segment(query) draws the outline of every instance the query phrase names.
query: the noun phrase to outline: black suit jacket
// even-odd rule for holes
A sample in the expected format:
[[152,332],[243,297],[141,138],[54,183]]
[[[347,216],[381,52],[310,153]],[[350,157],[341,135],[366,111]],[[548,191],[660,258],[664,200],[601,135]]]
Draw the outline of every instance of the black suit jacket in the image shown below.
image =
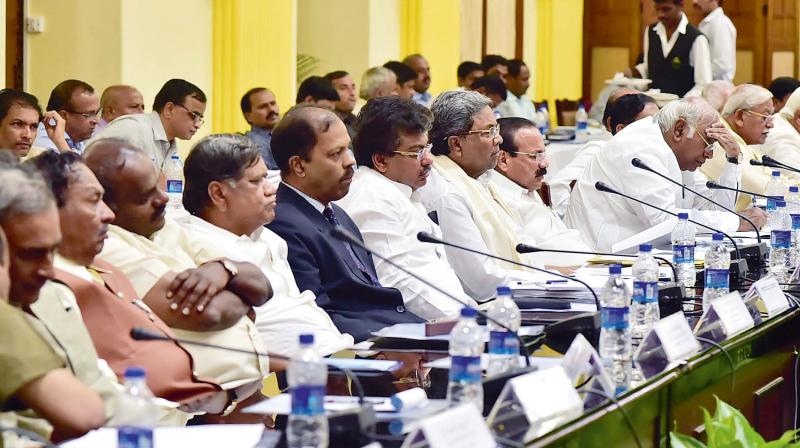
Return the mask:
[[[398,323],[424,322],[421,318],[405,310],[401,294],[397,289],[374,286],[349,255],[343,242],[335,239],[329,235],[332,226],[323,215],[312,206],[308,201],[282,182],[278,187],[276,217],[267,227],[287,241],[288,249],[288,259],[300,291],[309,289],[316,294],[316,303],[327,312],[340,331],[351,334],[357,342],[369,339],[370,332]],[[344,210],[331,203],[340,225],[363,241],[357,227]],[[356,256],[376,277],[374,264],[369,254],[361,248],[352,246]]]

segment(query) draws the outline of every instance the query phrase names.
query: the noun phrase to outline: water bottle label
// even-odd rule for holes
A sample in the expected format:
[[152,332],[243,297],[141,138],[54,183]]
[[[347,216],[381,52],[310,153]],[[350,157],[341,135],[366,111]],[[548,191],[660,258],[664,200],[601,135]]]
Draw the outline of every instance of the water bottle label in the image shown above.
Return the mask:
[[694,263],[695,259],[694,250],[695,252],[695,245],[673,245],[673,262],[677,264],[682,263]]
[[774,249],[787,249],[791,247],[791,231],[787,230],[771,230],[771,247]]
[[118,428],[118,448],[151,448],[154,446],[153,439],[153,432],[151,428],[127,426]]
[[576,130],[579,131],[584,131],[588,129],[588,122],[586,121],[578,121],[576,124]]
[[173,193],[182,194],[183,192],[183,181],[179,179],[175,179],[171,180],[167,180],[167,193]]
[[489,349],[489,353],[497,355],[517,355],[519,351],[518,346],[518,342],[515,336],[511,333],[507,331],[490,331]]
[[726,269],[705,269],[705,288],[729,289],[729,271]]
[[612,330],[626,330],[629,326],[629,307],[603,307],[601,313],[602,328]]
[[475,383],[481,381],[481,374],[480,357],[462,356],[452,356],[450,372],[449,373],[449,380],[452,382],[458,382]]
[[324,407],[325,385],[302,385],[290,388],[291,396],[291,411],[293,415],[303,415],[307,416],[322,415],[324,412]]
[[792,229],[795,230],[799,230],[800,228],[800,214],[791,214],[792,225]]
[[632,301],[639,303],[652,303],[658,301],[658,290],[659,290],[657,282],[651,282],[635,281],[633,284],[633,290]]
[[777,200],[772,198],[768,198],[767,201],[767,211],[773,211],[777,208],[776,205]]

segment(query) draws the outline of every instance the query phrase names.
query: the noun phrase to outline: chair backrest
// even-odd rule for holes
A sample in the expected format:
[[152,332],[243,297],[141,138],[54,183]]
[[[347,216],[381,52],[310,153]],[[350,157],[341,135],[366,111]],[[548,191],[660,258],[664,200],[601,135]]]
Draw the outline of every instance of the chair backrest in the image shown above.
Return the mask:
[[556,102],[556,110],[558,125],[563,126],[574,126],[576,122],[575,119],[575,115],[581,100],[557,99]]
[[543,203],[549,207],[553,205],[552,204],[549,186],[546,182],[542,182],[541,186],[538,192]]
[[533,101],[535,108],[538,111],[539,108],[544,105],[548,110],[551,114],[552,112],[552,110],[549,106],[548,101],[546,98],[545,100],[539,101]]

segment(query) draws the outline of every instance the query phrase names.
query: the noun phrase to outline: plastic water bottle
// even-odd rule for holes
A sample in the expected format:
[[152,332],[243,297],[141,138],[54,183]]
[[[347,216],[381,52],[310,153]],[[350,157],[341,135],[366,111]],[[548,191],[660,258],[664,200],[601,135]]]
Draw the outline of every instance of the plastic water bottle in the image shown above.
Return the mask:
[[463,308],[461,312],[461,320],[455,325],[450,334],[449,351],[451,358],[451,367],[449,373],[449,381],[447,393],[447,399],[450,407],[464,403],[473,403],[479,411],[483,412],[483,389],[481,379],[481,371],[480,358],[484,346],[482,330],[476,321],[477,311],[471,308]]
[[712,302],[718,298],[729,293],[730,253],[723,243],[723,234],[715,232],[712,236],[712,243],[705,253],[705,279],[702,305],[705,312]]
[[165,165],[164,172],[167,184],[168,206],[172,208],[178,209],[182,207],[182,199],[184,184],[183,164],[180,159],[177,153],[173,153],[168,161]]
[[792,234],[792,238],[790,256],[790,264],[793,268],[800,264],[800,213],[790,213]]
[[688,213],[683,212],[679,214],[679,220],[672,232],[671,237],[673,253],[673,262],[676,266],[678,278],[677,283],[683,286],[686,290],[686,297],[694,297],[695,293],[694,287],[696,280],[695,255],[694,254],[696,243],[696,229],[694,225],[688,221]]
[[793,185],[788,188],[789,194],[785,197],[786,205],[786,210],[787,214],[800,213],[800,190],[798,186]]
[[588,115],[582,102],[578,107],[575,117],[576,123],[576,141],[580,142],[584,142],[588,140]]
[[790,254],[792,246],[792,225],[785,211],[786,203],[783,201],[776,201],[776,209],[773,214],[772,222],[770,224],[771,230],[769,264],[769,272],[781,283],[787,283],[790,266]]
[[[772,172],[772,178],[767,183],[765,189],[765,195],[770,196],[779,197],[783,198],[786,194],[786,189],[780,177],[780,172],[776,170]],[[767,208],[768,222],[771,221],[771,218],[776,208],[777,199],[771,198],[767,198]]]
[[150,448],[154,447],[153,438],[153,430],[157,422],[157,415],[153,401],[153,395],[146,383],[146,371],[140,367],[128,367],[124,373],[124,395],[118,412],[123,415],[118,415],[118,448]]
[[636,339],[641,339],[645,337],[660,318],[659,303],[658,304],[659,290],[658,283],[659,265],[652,253],[652,244],[641,244],[639,248],[639,255],[632,268],[634,281],[631,308],[632,323],[631,328],[631,338]]
[[550,117],[548,109],[546,105],[542,105],[540,109],[541,109],[543,115],[544,121],[544,131],[546,131],[542,134],[545,135],[548,130],[549,132],[550,128]]
[[[488,320],[487,324],[490,332],[488,352],[489,360],[487,375],[492,376],[511,371],[519,367],[519,342],[515,334],[506,330],[496,323]],[[497,297],[489,306],[487,313],[489,317],[516,332],[521,324],[521,315],[519,309],[512,298],[510,288],[503,286],[497,288]]]
[[327,379],[327,367],[313,348],[314,338],[313,334],[301,334],[299,337],[300,351],[298,355],[290,361],[287,371],[288,382],[290,387],[291,399],[291,413],[288,418],[287,431],[287,447],[294,448],[327,447],[329,434],[327,419],[324,412],[324,402]]
[[631,376],[632,348],[631,343],[629,310],[630,292],[621,277],[621,265],[611,265],[609,269],[609,277],[600,296],[601,308],[601,329],[599,343],[599,353],[605,368],[615,385],[617,395],[627,390],[630,384]]

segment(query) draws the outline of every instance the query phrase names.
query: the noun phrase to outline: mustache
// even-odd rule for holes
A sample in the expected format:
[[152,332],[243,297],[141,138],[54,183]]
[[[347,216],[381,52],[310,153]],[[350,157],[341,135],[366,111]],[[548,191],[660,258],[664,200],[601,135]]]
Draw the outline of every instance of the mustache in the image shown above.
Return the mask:
[[535,173],[537,177],[542,177],[546,175],[547,173],[547,169],[545,168],[540,168]]
[[151,219],[153,221],[155,221],[162,217],[165,213],[166,209],[166,204],[157,208],[154,212]]
[[267,118],[278,117],[279,117],[279,114],[274,112],[272,112],[268,114]]

